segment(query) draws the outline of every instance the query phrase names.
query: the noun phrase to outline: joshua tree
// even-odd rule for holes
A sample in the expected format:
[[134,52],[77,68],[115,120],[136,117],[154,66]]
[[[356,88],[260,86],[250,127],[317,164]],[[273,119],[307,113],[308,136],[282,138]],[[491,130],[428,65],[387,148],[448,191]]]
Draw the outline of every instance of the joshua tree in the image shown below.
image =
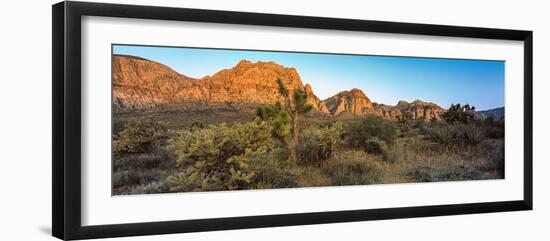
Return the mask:
[[411,123],[413,119],[413,117],[412,113],[408,112],[402,112],[400,116],[397,117],[399,123],[404,127],[408,127]]
[[304,91],[299,89],[295,89],[291,95],[288,90],[280,79],[276,79],[279,86],[279,92],[285,99],[283,108],[286,112],[290,113],[290,140],[288,144],[289,158],[291,162],[296,163],[297,161],[297,146],[299,133],[298,124],[299,115],[308,112],[312,110],[313,106],[307,103],[307,95]]
[[442,115],[443,118],[446,122],[451,123],[460,122],[464,123],[468,123],[474,120],[475,106],[471,106],[468,104],[462,106],[461,104],[452,104],[450,108],[444,113]]
[[277,139],[283,144],[288,147],[289,143],[290,127],[290,115],[287,111],[282,109],[281,105],[278,103],[275,105],[260,105],[256,107],[256,115],[262,120],[267,122],[271,124],[273,128],[272,131],[272,136]]

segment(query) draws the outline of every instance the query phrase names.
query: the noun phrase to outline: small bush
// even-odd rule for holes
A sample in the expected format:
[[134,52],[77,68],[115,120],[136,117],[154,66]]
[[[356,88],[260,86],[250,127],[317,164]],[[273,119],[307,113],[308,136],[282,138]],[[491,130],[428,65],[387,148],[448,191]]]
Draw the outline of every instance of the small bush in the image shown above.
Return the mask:
[[298,155],[299,163],[304,164],[313,164],[318,165],[332,157],[335,153],[338,145],[340,144],[343,132],[343,126],[341,122],[336,122],[331,125],[318,129],[309,129],[304,131],[300,138],[300,141],[298,145]]
[[358,151],[348,151],[336,156],[323,165],[322,169],[325,174],[333,179],[335,185],[361,185],[379,183],[382,177],[383,173],[382,169],[377,162],[368,160],[366,153]]
[[463,144],[472,145],[476,145],[478,144],[485,139],[484,133],[480,126],[476,125],[464,125],[459,128],[459,132],[458,137],[462,136],[462,142]]
[[393,142],[396,136],[396,127],[390,122],[380,117],[373,115],[368,115],[360,121],[350,126],[346,131],[347,136],[347,140],[350,146],[355,147],[361,147],[365,148],[368,139],[376,138],[389,144]]
[[254,189],[279,188],[289,188],[298,186],[297,179],[300,174],[300,169],[295,165],[290,164],[286,161],[282,161],[277,156],[279,154],[273,151],[268,157],[251,163],[249,169],[256,174],[247,188]]
[[396,155],[393,151],[390,151],[390,146],[384,142],[376,138],[367,139],[364,147],[364,151],[368,154],[373,155],[377,155],[381,157],[383,161],[393,163],[397,160]]
[[371,138],[367,140],[366,139],[364,146],[365,151],[370,154],[381,155],[383,155],[384,154],[386,149],[385,144],[384,142],[377,138]]
[[473,124],[466,125],[464,124],[443,124],[439,125],[435,125],[426,129],[426,134],[431,140],[441,144],[448,145],[476,145],[480,143],[485,138],[484,133],[482,129],[479,125]]
[[149,118],[132,118],[125,124],[123,129],[114,136],[113,141],[113,153],[115,157],[119,157],[123,154],[132,153],[145,153],[150,152],[153,148],[158,148],[167,137],[167,130],[164,125]]
[[276,147],[278,148],[274,148],[271,152],[272,157],[276,160],[279,161],[284,161],[288,160],[289,154],[287,149],[286,148]]

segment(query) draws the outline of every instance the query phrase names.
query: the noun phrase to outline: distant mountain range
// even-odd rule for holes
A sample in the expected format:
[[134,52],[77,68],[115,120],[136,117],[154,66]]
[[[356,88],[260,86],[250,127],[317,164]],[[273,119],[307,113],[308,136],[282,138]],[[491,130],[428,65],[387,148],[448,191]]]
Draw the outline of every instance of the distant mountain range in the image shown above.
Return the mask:
[[497,120],[499,120],[504,119],[505,109],[505,107],[498,107],[500,108],[496,108],[482,111],[477,111],[476,113],[476,117],[483,119],[490,117],[492,117]]
[[[232,68],[221,70],[211,76],[196,79],[183,75],[160,63],[138,57],[125,55],[113,55],[113,106],[115,112],[144,111],[156,111],[168,109],[185,110],[222,108],[224,106],[234,106],[254,104],[270,104],[281,103],[284,99],[279,93],[279,88],[276,80],[280,79],[291,93],[297,89],[307,92],[307,102],[312,105],[315,111],[329,115],[339,115],[345,113],[350,113],[356,115],[375,114],[390,119],[395,119],[404,112],[411,113],[414,119],[438,119],[445,110],[436,104],[419,100],[415,100],[411,102],[399,101],[395,106],[373,103],[362,90],[355,88],[348,91],[342,91],[324,100],[319,99],[314,92],[314,87],[308,84],[304,85],[296,69],[285,67],[274,62],[259,62],[253,63],[244,59]],[[479,112],[479,116],[497,115],[500,111],[497,109]]]

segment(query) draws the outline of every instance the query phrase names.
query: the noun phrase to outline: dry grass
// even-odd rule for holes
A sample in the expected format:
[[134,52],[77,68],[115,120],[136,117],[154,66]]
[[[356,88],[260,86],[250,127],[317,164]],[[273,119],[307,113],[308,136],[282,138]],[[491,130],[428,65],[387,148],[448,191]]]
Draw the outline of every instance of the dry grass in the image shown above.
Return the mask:
[[323,173],[330,177],[333,185],[359,185],[380,183],[384,172],[385,161],[379,155],[370,155],[363,151],[352,150],[348,150],[342,152],[329,161],[322,167]]
[[[396,123],[394,124],[398,130],[392,142],[379,141],[374,137],[365,142],[366,146],[358,147],[348,144],[344,134],[342,142],[328,159],[321,162],[292,164],[286,163],[287,155],[284,148],[280,147],[272,150],[273,159],[262,161],[255,165],[256,178],[250,188],[258,189],[374,184],[469,180],[498,179],[504,177],[504,135],[500,126],[492,125],[472,128],[442,125],[429,132],[428,128],[435,127],[422,124],[400,129]],[[176,171],[175,164],[175,157],[156,149],[156,152],[124,155],[113,162],[113,194],[160,193],[170,191],[165,179]],[[194,120],[172,113],[157,113],[155,114],[143,114],[168,123],[169,133],[189,128]],[[335,119],[324,116],[304,116],[302,126],[303,130],[309,129],[322,128],[334,123]],[[252,117],[246,115],[238,118],[245,118],[236,120],[228,110],[228,116],[221,115],[213,122],[224,122],[229,121],[244,122]],[[357,124],[358,118],[337,117],[344,125],[344,129]],[[461,143],[456,143],[457,139],[452,136],[459,132],[469,139]],[[205,120],[206,116],[198,113],[196,119]],[[117,116],[123,120],[123,116]]]
[[389,149],[389,157],[395,161],[392,163],[387,163],[384,179],[381,183],[399,183],[423,181],[423,178],[419,178],[415,173],[420,169],[432,169],[436,172],[446,169],[461,168],[465,168],[480,171],[479,175],[472,176],[470,179],[490,179],[503,178],[503,164],[504,160],[501,153],[503,153],[500,148],[504,145],[502,139],[491,139],[485,140],[477,145],[471,145],[460,147],[443,145],[431,142],[419,136],[415,137],[411,137],[399,138]]

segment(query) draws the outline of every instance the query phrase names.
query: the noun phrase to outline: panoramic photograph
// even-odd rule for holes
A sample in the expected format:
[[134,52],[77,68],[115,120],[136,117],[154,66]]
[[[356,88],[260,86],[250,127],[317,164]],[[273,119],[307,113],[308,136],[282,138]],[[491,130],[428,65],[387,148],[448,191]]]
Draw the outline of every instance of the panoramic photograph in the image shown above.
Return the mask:
[[319,187],[382,184],[485,180],[504,178],[504,164],[505,108],[504,103],[505,61],[484,60],[294,52],[151,46],[112,44],[112,195],[119,195]]

